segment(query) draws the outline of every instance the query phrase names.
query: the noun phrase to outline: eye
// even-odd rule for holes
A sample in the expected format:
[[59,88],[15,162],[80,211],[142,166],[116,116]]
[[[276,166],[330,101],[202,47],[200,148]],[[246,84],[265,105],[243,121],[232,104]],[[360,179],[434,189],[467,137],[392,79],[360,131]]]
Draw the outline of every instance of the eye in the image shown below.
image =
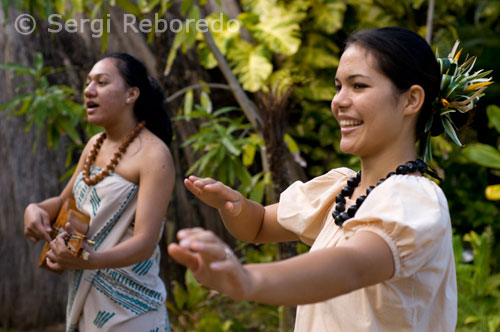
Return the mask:
[[341,90],[341,85],[335,85],[334,88],[337,92]]
[[358,90],[363,89],[369,87],[365,84],[359,83],[354,83],[353,85],[354,89]]
[[107,84],[107,82],[103,81],[98,81],[98,84],[102,86]]

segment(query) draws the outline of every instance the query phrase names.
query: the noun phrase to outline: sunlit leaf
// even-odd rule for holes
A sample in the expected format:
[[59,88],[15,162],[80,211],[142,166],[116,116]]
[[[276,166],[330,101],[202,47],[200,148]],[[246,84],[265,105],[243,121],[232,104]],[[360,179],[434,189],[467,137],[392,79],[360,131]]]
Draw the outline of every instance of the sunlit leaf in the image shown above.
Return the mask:
[[202,91],[200,95],[200,101],[203,108],[207,113],[212,113],[212,103],[209,96],[208,95],[205,91]]
[[193,91],[194,90],[190,89],[185,93],[184,104],[184,114],[188,119],[193,107]]
[[486,188],[485,193],[487,199],[492,200],[500,200],[500,184],[496,185],[491,185]]
[[234,68],[233,71],[237,75],[245,90],[252,92],[258,91],[265,83],[272,72],[273,68],[270,59],[271,54],[262,46],[254,47],[246,41],[240,40],[230,51],[228,55],[231,62]]
[[242,147],[243,151],[243,155],[242,159],[243,165],[248,167],[249,166],[253,164],[256,150],[255,146],[251,144],[247,144]]

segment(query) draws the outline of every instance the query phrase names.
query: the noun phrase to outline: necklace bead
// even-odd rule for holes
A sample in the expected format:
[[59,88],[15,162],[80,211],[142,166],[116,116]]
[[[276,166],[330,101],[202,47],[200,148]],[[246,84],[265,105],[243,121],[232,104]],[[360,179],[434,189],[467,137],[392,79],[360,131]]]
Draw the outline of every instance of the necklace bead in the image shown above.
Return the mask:
[[[346,202],[345,197],[350,197],[353,193],[355,189],[359,184],[361,179],[361,170],[355,175],[357,176],[352,177],[347,180],[347,185],[342,189],[340,193],[336,195],[335,201],[336,201],[335,209],[332,214],[336,224],[341,227],[346,220],[353,217],[359,208],[376,186],[371,186],[367,188],[366,195],[362,195],[357,198],[355,204],[351,206],[345,212],[346,206],[345,207]],[[379,180],[376,185],[380,185],[388,178],[397,174],[401,175],[410,173],[414,173],[419,170],[422,174],[426,173],[440,180],[434,172],[429,170],[427,164],[419,158],[415,161],[410,161],[397,167],[395,172],[390,172],[386,177]]]
[[126,150],[128,146],[136,137],[140,132],[145,125],[145,121],[143,121],[138,123],[136,127],[132,130],[130,132],[120,145],[117,152],[114,153],[113,157],[103,170],[93,176],[90,175],[90,166],[94,163],[98,153],[106,137],[106,133],[104,132],[98,137],[84,163],[83,168],[83,172],[82,177],[85,183],[90,186],[96,184],[113,172],[116,166],[117,166],[122,155]]

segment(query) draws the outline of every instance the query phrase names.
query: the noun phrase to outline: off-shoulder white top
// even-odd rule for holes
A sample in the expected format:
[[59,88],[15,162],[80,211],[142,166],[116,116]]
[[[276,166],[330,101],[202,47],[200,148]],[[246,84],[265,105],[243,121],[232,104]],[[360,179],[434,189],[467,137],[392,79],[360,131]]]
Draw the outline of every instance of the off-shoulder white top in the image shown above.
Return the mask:
[[[393,255],[395,271],[390,280],[322,302],[298,307],[295,332],[306,332],[411,331],[454,331],[457,317],[457,290],[450,218],[446,198],[438,185],[424,177],[408,175],[394,175],[375,188],[366,199],[353,218],[346,221],[342,228],[336,225],[331,215],[335,205],[335,197],[346,184],[347,179],[355,174],[351,169],[339,168],[304,183],[297,181],[281,194],[278,211],[278,222],[287,229],[294,232],[306,243],[312,245],[311,251],[329,247],[340,246],[358,231],[371,231],[385,240]],[[348,200],[347,205],[355,203]]]

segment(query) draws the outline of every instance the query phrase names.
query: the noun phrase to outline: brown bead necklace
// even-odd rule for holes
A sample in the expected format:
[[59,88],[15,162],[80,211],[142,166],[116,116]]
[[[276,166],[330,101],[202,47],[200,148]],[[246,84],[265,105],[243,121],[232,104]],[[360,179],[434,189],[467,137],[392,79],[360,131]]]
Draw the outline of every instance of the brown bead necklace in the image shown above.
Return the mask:
[[94,163],[98,153],[104,140],[107,136],[105,132],[101,133],[101,134],[94,144],[88,156],[85,161],[83,168],[83,173],[82,177],[85,183],[90,186],[96,184],[101,181],[104,177],[108,176],[115,168],[117,166],[122,155],[126,150],[129,145],[136,137],[140,132],[145,125],[145,121],[140,121],[137,125],[127,136],[123,141],[119,147],[117,152],[114,153],[114,156],[106,166],[106,168],[102,170],[98,173],[93,176],[90,175],[90,166]]

